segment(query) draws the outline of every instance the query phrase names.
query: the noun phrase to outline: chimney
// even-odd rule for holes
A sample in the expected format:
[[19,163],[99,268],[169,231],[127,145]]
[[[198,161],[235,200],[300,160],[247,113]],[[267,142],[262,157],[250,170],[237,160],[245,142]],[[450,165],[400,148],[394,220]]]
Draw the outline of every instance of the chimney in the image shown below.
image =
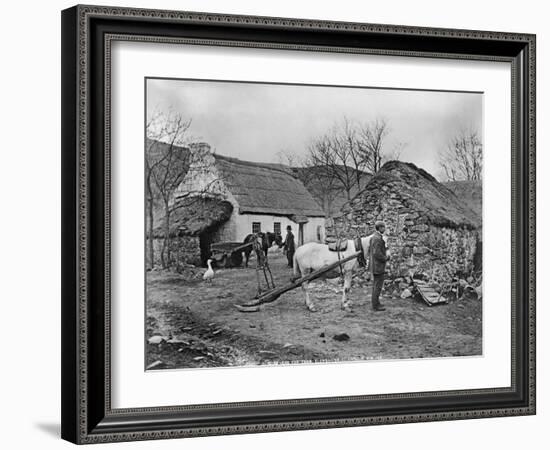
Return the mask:
[[213,156],[211,152],[211,148],[209,144],[205,142],[197,142],[189,144],[190,156],[190,170],[203,170],[211,166],[214,162]]
[[189,143],[190,163],[188,171],[179,187],[176,190],[174,194],[175,200],[183,195],[188,196],[189,194],[202,196],[213,195],[222,195],[223,193],[221,189],[224,185],[219,182],[220,176],[215,165],[215,157],[211,152],[211,148],[209,144],[204,142]]
[[191,143],[189,146],[191,152],[203,155],[210,152],[211,148],[209,144],[205,142],[194,142],[196,143]]

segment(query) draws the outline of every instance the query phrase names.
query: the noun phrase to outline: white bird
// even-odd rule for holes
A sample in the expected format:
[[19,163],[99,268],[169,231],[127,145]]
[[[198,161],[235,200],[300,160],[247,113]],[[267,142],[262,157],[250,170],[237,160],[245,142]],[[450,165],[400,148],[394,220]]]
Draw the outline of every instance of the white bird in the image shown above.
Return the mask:
[[211,265],[212,259],[208,259],[207,262],[208,268],[204,274],[203,275],[203,280],[205,281],[209,281],[211,282],[214,277],[214,272]]

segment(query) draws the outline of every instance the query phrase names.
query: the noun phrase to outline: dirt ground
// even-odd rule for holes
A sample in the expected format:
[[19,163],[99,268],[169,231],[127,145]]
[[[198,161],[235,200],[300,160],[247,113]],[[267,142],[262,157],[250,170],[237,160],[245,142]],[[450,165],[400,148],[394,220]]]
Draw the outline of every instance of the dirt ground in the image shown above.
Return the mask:
[[[189,276],[166,271],[152,271],[147,274],[146,363],[149,369],[256,365],[261,364],[379,359],[420,358],[477,355],[482,354],[482,302],[476,299],[451,301],[447,304],[430,307],[418,299],[393,298],[383,295],[382,300],[387,309],[383,313],[370,310],[370,284],[355,282],[350,295],[354,306],[350,312],[341,309],[341,290],[338,279],[310,282],[310,292],[318,310],[314,314],[306,308],[302,289],[296,289],[285,294],[272,304],[263,305],[259,312],[244,313],[237,310],[234,305],[251,300],[256,292],[255,258],[251,258],[249,269],[239,268],[217,270],[212,284],[200,280],[201,270],[192,281]],[[270,252],[270,263],[277,287],[288,283],[291,273],[283,254],[277,249]],[[333,339],[344,334],[343,340]]]

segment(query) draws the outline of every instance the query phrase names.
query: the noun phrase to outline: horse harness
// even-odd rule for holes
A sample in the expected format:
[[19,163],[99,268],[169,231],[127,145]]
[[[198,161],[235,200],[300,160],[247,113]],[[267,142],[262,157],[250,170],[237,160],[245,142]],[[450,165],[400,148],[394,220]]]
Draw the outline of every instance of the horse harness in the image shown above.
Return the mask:
[[[357,258],[358,263],[360,267],[366,267],[366,261],[363,248],[362,242],[360,237],[356,237],[358,238],[353,239],[355,251],[360,252]],[[342,264],[339,264],[340,277],[343,278]],[[337,250],[338,261],[341,262],[341,251]],[[335,243],[337,248],[340,244],[340,239]],[[348,247],[346,245],[343,251]]]
[[360,252],[360,253],[357,258],[358,263],[360,267],[365,267],[366,265],[366,260],[364,255],[364,251],[361,238],[359,237],[358,237],[354,239],[354,244],[356,252]]

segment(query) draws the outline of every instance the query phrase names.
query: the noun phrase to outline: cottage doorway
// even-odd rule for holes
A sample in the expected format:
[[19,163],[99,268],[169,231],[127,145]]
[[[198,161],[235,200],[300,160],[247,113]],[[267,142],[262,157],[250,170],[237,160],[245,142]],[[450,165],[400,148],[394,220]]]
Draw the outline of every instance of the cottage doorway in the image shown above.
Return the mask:
[[299,223],[298,243],[298,247],[299,246],[303,245],[304,241],[304,225],[303,223]]
[[211,256],[211,252],[210,247],[212,243],[212,239],[213,233],[209,230],[204,230],[199,236],[200,244],[201,262],[201,266],[206,267],[207,261]]

